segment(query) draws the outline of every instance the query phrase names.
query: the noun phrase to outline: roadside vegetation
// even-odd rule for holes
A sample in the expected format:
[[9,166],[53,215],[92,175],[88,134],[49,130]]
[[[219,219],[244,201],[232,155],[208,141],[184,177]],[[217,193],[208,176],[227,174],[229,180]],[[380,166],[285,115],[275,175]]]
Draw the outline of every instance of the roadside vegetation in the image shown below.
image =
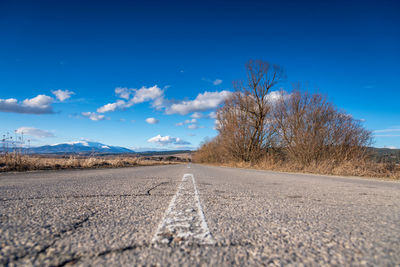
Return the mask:
[[147,152],[145,153],[133,153],[117,154],[92,152],[45,154],[32,154],[30,147],[30,140],[24,139],[24,135],[15,133],[14,136],[8,132],[0,141],[0,172],[19,171],[48,170],[72,169],[107,168],[162,165],[175,164],[191,161],[191,155],[190,151]]
[[137,166],[144,166],[161,165],[176,164],[180,162],[177,160],[171,160],[167,158],[135,157],[121,156],[57,156],[25,155],[15,152],[4,154],[0,157],[0,172],[17,171],[49,170],[70,169],[106,168],[132,167]]
[[283,90],[279,91],[277,86],[285,77],[282,67],[262,61],[251,61],[246,64],[247,81],[239,81],[234,83],[235,91],[217,112],[216,127],[219,133],[217,137],[204,143],[193,156],[194,162],[240,167],[248,167],[281,171],[302,172],[328,174],[400,178],[400,169],[398,163],[392,161],[384,162],[377,162],[371,152],[372,137],[371,133],[363,127],[362,122],[354,118],[349,114],[339,109],[324,96],[317,93],[311,94],[300,84],[294,84],[290,93]]

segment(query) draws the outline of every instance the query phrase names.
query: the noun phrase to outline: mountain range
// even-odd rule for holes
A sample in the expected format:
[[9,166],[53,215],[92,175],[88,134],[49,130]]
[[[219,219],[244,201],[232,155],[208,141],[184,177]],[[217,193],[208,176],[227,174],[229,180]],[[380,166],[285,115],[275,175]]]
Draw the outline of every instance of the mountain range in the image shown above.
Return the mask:
[[76,141],[72,142],[57,144],[34,147],[29,149],[28,153],[33,154],[51,154],[72,153],[80,154],[97,153],[113,154],[130,153],[134,153],[135,151],[123,147],[106,145],[101,143],[96,142],[84,141]]

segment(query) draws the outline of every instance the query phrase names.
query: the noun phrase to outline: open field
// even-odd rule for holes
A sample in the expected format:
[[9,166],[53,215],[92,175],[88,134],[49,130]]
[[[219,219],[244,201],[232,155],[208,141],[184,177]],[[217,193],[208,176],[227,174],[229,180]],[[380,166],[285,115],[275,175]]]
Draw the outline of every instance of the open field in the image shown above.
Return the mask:
[[400,183],[396,181],[281,173],[266,171],[216,167],[193,164],[176,164],[172,165],[130,168],[75,170],[0,174],[0,265],[9,266],[172,266],[192,266],[197,265],[224,266],[396,266],[400,261]]
[[15,153],[8,153],[10,154],[0,156],[0,172],[15,171],[47,170],[70,169],[102,168],[111,168],[128,167],[141,166],[162,165],[175,164],[186,161],[188,159],[176,155],[148,156],[129,156],[125,155],[105,156],[71,156],[49,155],[45,156],[41,155],[22,155]]

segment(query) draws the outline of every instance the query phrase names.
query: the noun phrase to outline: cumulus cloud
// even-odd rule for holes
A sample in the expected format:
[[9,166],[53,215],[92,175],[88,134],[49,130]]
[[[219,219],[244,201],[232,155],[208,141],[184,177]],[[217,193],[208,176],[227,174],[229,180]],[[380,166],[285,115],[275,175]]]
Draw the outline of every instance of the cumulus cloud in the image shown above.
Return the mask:
[[54,113],[51,105],[55,99],[46,95],[39,95],[35,97],[30,99],[26,99],[20,103],[17,99],[12,98],[6,99],[0,99],[0,111],[5,112],[9,112],[29,114],[49,114]]
[[42,108],[44,109],[49,107],[53,102],[53,98],[50,97],[46,95],[39,95],[31,99],[26,99],[23,101],[23,105],[27,107],[36,108]]
[[165,136],[161,136],[160,134],[147,140],[147,142],[152,143],[154,143],[161,146],[176,145],[188,145],[192,143],[185,141],[178,137]]
[[215,86],[220,85],[223,81],[221,79],[217,79],[213,81],[213,83]]
[[31,127],[21,127],[15,130],[15,132],[19,134],[22,134],[35,137],[42,138],[50,137],[54,137],[54,134],[50,132],[43,130]]
[[67,90],[63,90],[59,89],[60,90],[52,90],[51,92],[55,95],[58,100],[62,102],[70,98],[72,94],[73,96],[75,93],[71,91]]
[[133,105],[145,102],[152,102],[152,106],[160,110],[164,105],[165,101],[164,96],[164,90],[161,89],[156,85],[152,87],[147,87],[143,86],[141,89],[125,88],[118,87],[114,90],[118,97],[125,99],[124,101],[120,99],[113,103],[109,103],[97,109],[97,112],[101,113],[110,112],[131,107]]
[[199,119],[203,117],[203,115],[201,113],[197,112],[193,113],[190,117],[195,119]]
[[216,91],[216,92],[206,92],[197,95],[195,99],[191,101],[182,101],[178,103],[173,104],[167,108],[166,113],[169,114],[176,114],[185,115],[189,113],[205,111],[205,110],[214,109],[218,107],[226,98],[230,96],[231,92],[225,90],[220,92]]
[[97,109],[97,112],[102,113],[111,112],[116,110],[117,109],[122,109],[126,107],[128,107],[127,106],[126,102],[122,100],[119,100],[114,103],[110,103],[103,106]]
[[137,90],[135,90],[134,95],[130,102],[133,104],[141,103],[153,100],[153,105],[157,107],[162,104],[162,100],[164,92],[162,89],[161,89],[156,85],[148,88],[143,86],[143,87]]
[[266,96],[266,100],[273,104],[274,103],[276,103],[282,96],[285,100],[289,98],[290,98],[292,94],[290,94],[284,90],[279,90],[281,91],[272,91]]
[[152,118],[147,118],[145,121],[149,124],[156,124],[160,121],[155,118],[151,117]]
[[82,112],[81,114],[86,117],[93,121],[95,121],[104,120],[106,116],[98,114],[94,112]]
[[115,94],[121,98],[128,100],[129,100],[130,96],[132,93],[132,89],[124,88],[120,87],[116,87],[118,88],[115,88]]
[[217,115],[216,112],[210,112],[207,116],[212,119],[216,119]]

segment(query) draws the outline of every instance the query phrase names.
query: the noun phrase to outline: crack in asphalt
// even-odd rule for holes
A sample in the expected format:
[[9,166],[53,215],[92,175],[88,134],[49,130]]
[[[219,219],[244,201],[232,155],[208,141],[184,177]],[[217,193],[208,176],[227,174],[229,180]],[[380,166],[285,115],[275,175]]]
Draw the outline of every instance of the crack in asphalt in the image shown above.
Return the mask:
[[[84,223],[88,221],[92,217],[97,213],[93,212],[87,215],[78,217],[78,221],[73,222],[70,226],[60,230],[57,233],[51,234],[50,238],[52,239],[49,243],[44,240],[40,241],[48,244],[42,244],[40,249],[36,251],[32,251],[32,248],[26,249],[25,253],[20,253],[20,251],[10,255],[4,262],[0,260],[0,264],[8,265],[12,262],[17,262],[24,259],[28,257],[32,257],[33,258],[32,262],[36,262],[40,255],[45,254],[48,250],[50,248],[54,246],[56,242],[63,238],[63,234],[64,235],[77,229],[83,227]],[[146,193],[136,194],[103,194],[91,195],[69,196],[40,197],[25,198],[5,199],[1,199],[0,201],[25,200],[57,199],[82,198],[90,198],[113,197],[121,197],[144,196],[150,196],[152,191],[158,187],[169,183],[167,182],[162,182],[147,190]],[[101,257],[108,254],[115,253],[123,253],[124,251],[133,250],[142,247],[149,247],[149,243],[144,245],[132,245],[125,247],[114,249],[106,250],[95,255],[89,258],[97,257]],[[73,264],[79,261],[79,260],[85,256],[74,256],[70,258],[65,260],[59,264],[54,266],[65,266],[69,264]]]
[[169,183],[167,182],[162,182],[158,184],[147,190],[146,195],[150,196],[151,195],[151,191],[162,185],[167,184]]
[[[167,182],[162,182],[145,191],[147,192],[145,193],[131,194],[102,194],[82,195],[63,196],[43,197],[38,197],[22,198],[18,198],[0,199],[1,202],[14,201],[36,200],[49,199],[67,199],[74,198],[72,199],[86,198],[90,198],[111,197],[131,197],[144,196],[148,196],[152,195],[151,191],[162,185],[167,184],[169,183]],[[162,194],[162,196],[169,196],[174,194]]]
[[[11,201],[17,201],[34,200],[38,200],[49,199],[47,200],[56,199],[71,199],[88,198],[92,198],[111,197],[132,197],[145,196],[149,196],[152,194],[145,192],[147,193],[133,194],[115,194],[95,195],[91,195],[71,196],[63,196],[45,197],[41,197],[23,198],[3,199],[0,200],[0,201],[4,202]],[[169,196],[174,194],[162,194],[162,196]],[[151,188],[150,191],[152,190]]]
[[[17,255],[20,254],[18,251],[16,253],[9,255],[9,257],[4,261],[0,261],[0,265],[5,264],[3,265],[7,266],[12,262],[17,262],[21,260],[30,256],[33,256],[34,258],[32,262],[35,262],[41,254],[44,254],[50,248],[59,240],[61,239],[63,235],[69,232],[72,232],[82,227],[84,223],[88,221],[92,217],[97,213],[95,212],[90,213],[92,214],[83,215],[85,216],[80,216],[76,219],[79,219],[73,223],[68,227],[62,229],[57,233],[52,234],[50,238],[52,238],[51,242],[47,244],[43,245],[41,249],[37,251],[32,251],[31,252],[32,248],[25,248],[25,253],[21,254],[23,255]],[[47,241],[43,240],[42,240],[43,243]]]
[[69,259],[65,260],[59,264],[57,265],[54,266],[56,267],[61,267],[65,266],[69,264],[75,264],[82,258],[78,256],[79,257],[73,257]]

